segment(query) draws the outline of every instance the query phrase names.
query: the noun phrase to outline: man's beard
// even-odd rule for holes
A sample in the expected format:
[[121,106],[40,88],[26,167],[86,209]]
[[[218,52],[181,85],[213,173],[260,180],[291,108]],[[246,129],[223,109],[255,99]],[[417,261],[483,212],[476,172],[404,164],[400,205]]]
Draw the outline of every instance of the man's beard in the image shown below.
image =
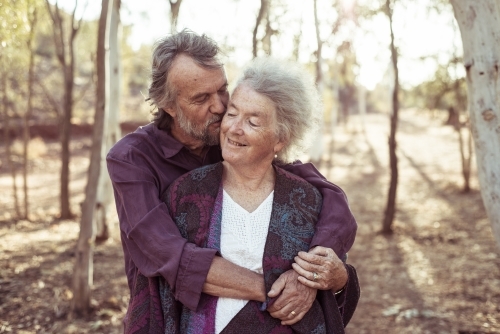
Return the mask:
[[220,141],[220,126],[218,131],[210,132],[209,126],[214,123],[222,120],[223,115],[215,115],[204,124],[196,124],[188,119],[185,115],[181,108],[177,106],[176,119],[180,128],[188,135],[194,138],[194,139],[202,141],[205,145],[209,146],[218,145]]

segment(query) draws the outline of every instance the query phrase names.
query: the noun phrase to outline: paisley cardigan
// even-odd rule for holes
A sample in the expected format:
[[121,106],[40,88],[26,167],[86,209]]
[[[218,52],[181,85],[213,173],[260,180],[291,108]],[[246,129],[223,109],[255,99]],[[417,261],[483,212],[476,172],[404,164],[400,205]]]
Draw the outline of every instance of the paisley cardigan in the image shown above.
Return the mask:
[[[272,285],[281,274],[290,269],[296,255],[300,251],[307,251],[315,230],[315,226],[322,202],[319,191],[302,179],[274,165],[276,177],[272,211],[263,259],[264,278],[266,291],[269,291]],[[194,312],[175,300],[168,284],[162,277],[148,278],[139,274],[135,283],[131,302],[125,323],[125,333],[171,333],[210,334],[215,332],[215,313],[218,297],[202,294],[198,309]],[[164,196],[164,200],[183,237],[200,247],[208,247],[220,250],[220,241],[222,206],[222,162],[194,170],[182,176],[172,183]],[[249,301],[224,329],[223,333],[344,333],[344,329],[355,310],[359,296],[359,287],[356,273],[353,267],[346,264],[349,276],[348,284],[342,293],[336,296],[330,291],[318,291],[317,297],[311,308],[301,321],[291,326],[284,326],[265,310],[265,306],[275,300],[269,300],[263,304],[256,301]]]

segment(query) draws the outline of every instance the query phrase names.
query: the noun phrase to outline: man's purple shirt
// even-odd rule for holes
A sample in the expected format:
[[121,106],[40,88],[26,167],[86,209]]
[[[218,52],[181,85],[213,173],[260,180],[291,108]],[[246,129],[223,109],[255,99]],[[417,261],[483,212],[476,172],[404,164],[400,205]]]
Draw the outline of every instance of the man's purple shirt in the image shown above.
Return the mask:
[[[110,151],[107,156],[108,171],[113,184],[116,204],[120,225],[125,262],[125,269],[130,290],[138,271],[148,277],[160,275],[164,277],[172,289],[176,299],[192,310],[196,310],[205,281],[216,250],[198,247],[183,239],[171,218],[166,206],[160,198],[174,180],[185,173],[201,166],[218,162],[222,160],[219,146],[211,146],[203,158],[192,153],[166,131],[158,129],[155,125],[149,124],[122,138]],[[287,170],[307,180],[321,192],[323,197],[323,205],[311,247],[318,245],[332,248],[340,258],[350,249],[354,241],[357,225],[348,205],[346,196],[340,188],[329,182],[320,174],[312,164],[297,163],[282,166]]]

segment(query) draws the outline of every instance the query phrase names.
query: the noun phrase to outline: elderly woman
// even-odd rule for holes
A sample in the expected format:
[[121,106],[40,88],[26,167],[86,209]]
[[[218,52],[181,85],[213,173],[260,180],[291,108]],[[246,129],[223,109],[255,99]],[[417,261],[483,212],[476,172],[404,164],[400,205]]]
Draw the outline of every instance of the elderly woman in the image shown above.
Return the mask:
[[[283,170],[279,165],[290,160],[294,151],[301,146],[307,131],[312,128],[318,107],[318,101],[314,86],[304,73],[293,66],[267,58],[254,61],[246,70],[234,91],[221,125],[221,148],[224,161],[195,170],[175,180],[165,195],[165,202],[183,237],[199,246],[217,249],[222,257],[234,263],[263,275],[264,283],[261,302],[204,295],[196,312],[178,304],[165,281],[160,278],[160,292],[166,333],[342,333],[355,308],[359,294],[354,269],[346,264],[349,277],[340,291],[333,291],[333,281],[323,269],[322,257],[307,254],[323,200],[318,190],[300,178]],[[292,325],[285,325],[266,310],[275,300],[264,295],[282,273],[292,268],[302,276],[301,282],[315,288],[321,288],[311,308],[300,321]],[[318,254],[329,250],[321,249]]]

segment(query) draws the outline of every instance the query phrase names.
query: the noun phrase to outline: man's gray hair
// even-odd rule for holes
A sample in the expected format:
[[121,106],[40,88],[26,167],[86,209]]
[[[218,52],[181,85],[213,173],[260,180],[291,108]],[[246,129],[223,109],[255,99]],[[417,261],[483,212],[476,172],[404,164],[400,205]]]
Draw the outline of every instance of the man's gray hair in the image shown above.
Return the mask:
[[242,77],[238,80],[238,85],[244,84],[273,101],[276,109],[277,125],[276,133],[280,139],[286,143],[285,147],[278,153],[278,159],[285,162],[290,162],[306,149],[308,145],[307,137],[319,124],[318,120],[322,115],[322,106],[314,83],[310,75],[296,64],[282,60],[265,57],[254,59],[246,69]]
[[210,69],[222,68],[223,64],[219,58],[220,49],[214,41],[205,35],[199,35],[191,31],[184,29],[183,31],[166,37],[155,43],[152,58],[151,82],[147,99],[156,109],[152,112],[153,118],[152,120],[159,129],[168,129],[172,122],[172,117],[161,108],[168,106],[172,106],[176,101],[176,88],[171,86],[168,79],[168,75],[173,62],[178,55],[183,54],[187,55],[201,66]]

